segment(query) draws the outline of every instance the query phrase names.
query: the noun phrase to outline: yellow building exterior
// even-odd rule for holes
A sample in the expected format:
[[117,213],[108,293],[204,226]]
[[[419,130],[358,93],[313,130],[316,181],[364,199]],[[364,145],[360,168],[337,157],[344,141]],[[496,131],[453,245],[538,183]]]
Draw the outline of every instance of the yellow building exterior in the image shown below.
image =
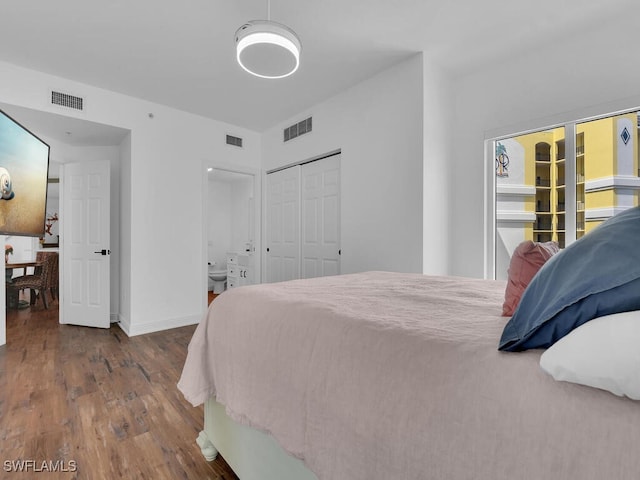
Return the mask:
[[[567,178],[567,161],[573,161],[573,155],[566,156],[564,127],[513,137],[519,143],[524,159],[522,181],[523,187],[533,187],[530,191],[536,193],[523,198],[524,211],[534,214],[535,220],[524,225],[524,240],[557,241],[562,249],[566,243],[566,221],[568,208],[575,212],[576,224],[576,238],[580,238],[607,218],[624,209],[638,205],[638,114],[634,112],[583,123],[576,124],[575,155],[575,178]],[[570,189],[575,185],[575,205],[567,205],[567,182],[574,182]],[[509,175],[503,173],[497,177]]]

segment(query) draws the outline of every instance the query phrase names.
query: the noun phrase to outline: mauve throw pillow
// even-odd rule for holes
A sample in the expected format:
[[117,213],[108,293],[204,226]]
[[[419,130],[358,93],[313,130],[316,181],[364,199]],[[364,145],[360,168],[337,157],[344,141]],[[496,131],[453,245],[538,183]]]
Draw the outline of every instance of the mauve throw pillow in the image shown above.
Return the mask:
[[520,301],[521,296],[526,288],[540,268],[555,254],[559,252],[559,245],[555,242],[535,242],[528,240],[520,243],[516,248],[512,255],[508,271],[508,279],[503,306],[502,316],[512,316],[514,313]]

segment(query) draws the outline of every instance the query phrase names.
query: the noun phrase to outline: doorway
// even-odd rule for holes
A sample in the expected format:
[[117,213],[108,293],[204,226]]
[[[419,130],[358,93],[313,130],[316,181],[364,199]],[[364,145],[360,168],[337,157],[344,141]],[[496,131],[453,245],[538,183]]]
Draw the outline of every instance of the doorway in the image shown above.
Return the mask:
[[[109,160],[111,167],[111,247],[112,253],[110,258],[111,278],[111,323],[117,321],[119,312],[120,268],[119,246],[120,228],[120,190],[121,162],[128,154],[129,144],[125,141],[132,132],[128,129],[102,124],[85,120],[8,104],[0,103],[0,108],[39,136],[51,146],[49,169],[49,191],[55,191],[60,187],[56,182],[59,177],[58,166],[64,163],[91,160]],[[0,317],[0,345],[6,344],[6,309]],[[62,229],[64,219],[61,214],[56,224],[59,233]],[[48,247],[54,248],[55,237],[46,238]],[[36,237],[32,249],[33,258],[35,251],[41,247]],[[52,204],[48,202],[47,213],[55,213]],[[59,262],[64,263],[62,256]],[[56,303],[55,310],[59,309]]]
[[[242,171],[217,166],[207,168],[207,191],[205,196],[206,276],[205,282],[208,294],[208,303],[219,294],[230,288],[241,285],[260,282],[259,263],[254,258],[259,241],[256,237],[256,232],[260,232],[258,211],[259,183],[256,172]],[[251,265],[241,265],[241,272],[237,267],[238,257],[244,263]]]

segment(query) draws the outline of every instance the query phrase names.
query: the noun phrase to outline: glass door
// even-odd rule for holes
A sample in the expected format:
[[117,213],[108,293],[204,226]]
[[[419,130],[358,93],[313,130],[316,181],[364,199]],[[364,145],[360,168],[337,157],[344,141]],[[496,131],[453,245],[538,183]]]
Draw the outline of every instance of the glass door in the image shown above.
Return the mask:
[[495,142],[496,196],[496,278],[507,278],[507,271],[512,253],[522,241],[548,242],[555,241],[564,247],[565,241],[565,127],[559,127],[503,139]]
[[595,228],[605,220],[625,209],[638,205],[638,194],[640,186],[638,175],[638,112],[632,112],[576,124],[576,237],[579,238]]
[[574,123],[526,134],[495,140],[495,214],[496,228],[495,255],[496,279],[506,279],[511,255],[519,243],[526,240],[537,242],[557,242],[561,249],[581,238],[605,220],[625,209],[637,206],[640,188],[638,156],[639,130],[638,112],[634,111],[584,122]]

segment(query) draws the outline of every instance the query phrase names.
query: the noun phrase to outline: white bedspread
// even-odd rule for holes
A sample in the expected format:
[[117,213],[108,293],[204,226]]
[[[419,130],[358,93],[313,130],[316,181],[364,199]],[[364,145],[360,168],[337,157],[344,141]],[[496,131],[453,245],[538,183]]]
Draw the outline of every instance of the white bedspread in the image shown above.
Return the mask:
[[320,480],[429,479],[563,479],[640,478],[640,456],[634,454],[640,442],[640,404],[592,388],[555,382],[538,368],[540,352],[500,353],[496,347],[507,318],[500,316],[505,286],[504,282],[381,272],[372,272],[231,289],[217,298],[194,334],[179,386],[187,399],[195,405],[214,395],[234,420],[271,433],[286,451],[304,460]]

